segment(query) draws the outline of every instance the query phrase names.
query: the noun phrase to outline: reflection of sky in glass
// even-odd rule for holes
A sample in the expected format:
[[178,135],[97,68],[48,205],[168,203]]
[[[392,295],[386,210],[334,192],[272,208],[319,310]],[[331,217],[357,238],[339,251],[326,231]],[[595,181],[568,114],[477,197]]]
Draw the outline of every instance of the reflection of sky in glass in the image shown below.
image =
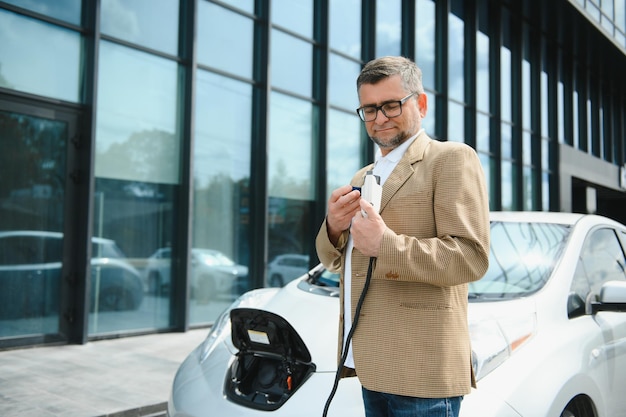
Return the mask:
[[[268,159],[268,168],[269,194],[274,197],[309,200],[313,198],[312,168],[314,163],[312,152],[312,105],[308,102],[300,100],[278,93],[272,93],[270,99],[270,107]],[[290,184],[288,189],[284,184]]]
[[271,85],[284,89],[309,97],[312,95],[312,45],[278,30],[272,30],[271,67]]
[[500,57],[501,63],[500,67],[501,71],[500,77],[501,77],[500,87],[501,99],[501,119],[507,121],[512,121],[511,106],[511,93],[512,89],[511,80],[511,53],[509,49],[505,47],[500,47]]
[[81,13],[81,0],[4,0],[4,2],[37,12],[38,13],[59,19],[76,25],[80,25]]
[[416,7],[415,50],[416,62],[422,71],[423,84],[426,89],[434,90],[435,86],[435,32],[436,28],[435,5],[434,0],[417,0]]
[[81,41],[79,33],[56,27],[11,13],[0,9],[0,86],[35,94],[73,102],[80,101]]
[[358,96],[356,89],[356,80],[360,71],[360,64],[351,61],[337,55],[331,53],[329,60],[329,83],[328,88],[329,100],[332,105],[340,106],[350,110],[356,109],[359,105]]
[[521,89],[522,111],[522,128],[527,129],[531,129],[531,101],[532,97],[531,86],[531,66],[530,62],[526,58],[522,62],[522,82]]
[[512,135],[511,131],[512,129],[511,125],[506,123],[502,123],[501,128],[501,158],[505,159],[509,159],[513,158],[512,151]]
[[[176,136],[177,128],[178,67],[175,62],[104,41],[100,44],[98,104],[96,135],[96,147],[97,155],[106,152],[112,144],[126,143],[132,135],[141,132],[154,130]],[[122,173],[108,172],[107,167],[101,165],[96,156],[96,170],[99,176],[117,178]],[[152,161],[157,167],[160,161]],[[178,178],[170,178],[175,184]]]
[[459,101],[465,101],[464,92],[464,23],[459,17],[450,12],[448,21],[449,27],[448,33],[449,37],[448,42],[448,70],[449,96]]
[[[202,0],[198,5],[198,23],[197,46],[198,62],[231,73],[247,78],[252,78],[253,64],[253,20],[214,4]],[[236,28],[236,30],[224,30],[224,28]]]
[[511,162],[507,161],[501,161],[501,198],[502,210],[513,210],[513,198],[512,175],[512,171],[513,167]]
[[329,29],[330,47],[355,58],[360,59],[361,49],[361,0],[329,0]]
[[400,55],[401,29],[401,0],[377,0],[376,9],[376,57],[380,57],[390,55]]
[[171,54],[177,54],[178,39],[179,5],[179,0],[101,0],[101,30],[103,34],[107,34],[134,43]]
[[476,39],[476,105],[478,109],[489,113],[490,86],[489,65],[489,37],[485,34],[478,31]]
[[206,186],[213,177],[223,175],[235,181],[250,177],[250,161],[251,151],[250,147],[251,127],[252,87],[248,84],[236,81],[204,71],[197,71],[195,127],[194,169],[195,187],[200,188]]
[[364,139],[361,135],[361,127],[362,123],[356,115],[334,110],[330,110],[328,116],[327,163],[327,197],[337,187],[348,184],[355,173],[363,164],[360,157],[361,153],[361,141],[370,139]]
[[313,38],[313,0],[270,0],[271,10],[271,17],[274,24],[284,27],[307,38]]
[[490,121],[488,116],[477,112],[476,117],[476,150],[488,152],[490,148],[490,127],[489,123]]
[[455,102],[449,101],[448,104],[448,135],[447,139],[451,141],[460,142],[464,142],[464,106]]

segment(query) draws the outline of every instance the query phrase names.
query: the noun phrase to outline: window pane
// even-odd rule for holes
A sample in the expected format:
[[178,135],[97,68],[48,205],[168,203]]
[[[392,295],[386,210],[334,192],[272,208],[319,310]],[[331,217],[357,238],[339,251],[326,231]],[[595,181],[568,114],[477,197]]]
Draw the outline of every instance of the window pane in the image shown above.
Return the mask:
[[449,96],[461,102],[465,101],[464,90],[464,23],[462,19],[463,9],[462,1],[452,1],[452,10],[449,16],[448,67]]
[[[250,85],[203,71],[198,71],[196,97],[196,118],[195,147],[193,151],[194,165],[194,199],[192,241],[195,252],[192,256],[191,277],[190,322],[194,324],[210,322],[231,302],[233,297],[249,288],[247,269],[249,263],[250,241],[248,237],[249,211],[249,196],[252,89]],[[237,276],[224,283],[221,276],[207,272],[206,256],[201,256],[200,248],[218,251],[223,261],[226,256],[236,266]],[[218,125],[237,126],[237,129],[214,129]],[[222,105],[216,106],[216,101]]]
[[268,191],[270,196],[283,197],[289,199],[310,200],[314,198],[315,187],[313,173],[314,162],[313,143],[314,110],[311,103],[293,98],[279,93],[271,93],[268,162]]
[[[136,273],[140,273],[142,288],[146,293],[140,302],[134,291],[116,292],[104,285],[107,272],[106,265],[92,265],[92,291],[97,292],[98,304],[90,315],[89,330],[90,335],[130,329],[146,329],[169,327],[170,291],[175,277],[171,277],[169,260],[153,263],[158,250],[170,247],[175,240],[173,233],[174,202],[178,193],[180,134],[177,121],[178,73],[177,63],[104,41],[100,48],[100,83],[96,132],[94,224],[94,237],[109,239],[118,249],[118,257],[129,263],[134,260],[135,271],[128,270],[126,280],[134,282]],[[94,246],[93,253],[100,253],[104,246]]]
[[331,110],[329,113],[328,128],[328,138],[326,162],[327,168],[327,198],[332,191],[340,186],[348,184],[358,169],[363,165],[360,159],[361,149],[361,143],[364,139],[361,135],[362,123],[356,115]]
[[81,0],[4,0],[4,2],[18,6],[32,11],[77,25],[80,25],[81,21]]
[[176,55],[178,50],[179,0],[129,0],[125,1],[113,0],[101,0],[101,27],[102,33],[112,36],[153,49]]
[[356,88],[356,80],[360,71],[360,64],[331,53],[329,60],[329,75],[328,88],[329,100],[331,104],[352,110],[358,108],[358,96]]
[[301,0],[297,1],[289,0],[273,0],[270,2],[271,8],[271,12],[272,22],[302,35],[307,38],[313,38],[313,0]]
[[435,39],[436,26],[435,7],[435,2],[432,0],[417,0],[416,7],[416,22],[418,22],[415,29],[415,50],[416,62],[422,71],[424,89],[435,90],[435,48],[436,44]]
[[477,125],[476,130],[476,149],[480,151],[489,152],[490,148],[490,121],[489,117],[483,114],[478,113],[476,117],[476,121]]
[[479,29],[476,35],[476,103],[477,109],[486,112],[490,112],[490,63],[489,58],[490,40],[488,34],[489,30],[488,11],[487,3],[483,3],[478,11]]
[[271,79],[273,86],[300,94],[310,98],[312,92],[312,46],[308,43],[286,34],[277,30],[272,30],[272,52]]
[[29,115],[0,111],[0,148],[4,150],[0,155],[0,268],[0,338],[58,333],[62,278],[64,213],[67,143],[70,135],[67,122],[34,117]]
[[502,178],[501,189],[502,200],[501,201],[502,206],[502,210],[509,211],[514,209],[513,202],[513,179],[514,181],[513,164],[509,161],[502,161],[501,164],[502,173],[501,178]]
[[464,142],[465,135],[464,134],[464,107],[460,104],[453,102],[448,102],[448,135],[447,139],[451,141]]
[[11,89],[72,102],[81,102],[80,82],[82,78],[81,71],[81,39],[78,33],[63,29],[9,12],[0,9],[0,86]]
[[102,42],[100,49],[100,83],[96,132],[96,149],[95,170],[96,176],[137,181],[178,184],[180,167],[179,168],[180,137],[177,124],[177,104],[178,88],[177,63],[107,42]]
[[330,47],[355,58],[359,59],[361,54],[361,0],[329,0],[329,6],[330,10],[329,15],[329,29]]
[[[247,78],[252,78],[253,64],[253,20],[206,1],[201,1],[198,5],[198,24],[197,51],[199,63],[206,65]],[[223,30],[226,28],[236,28],[236,30]]]
[[400,55],[401,29],[401,0],[377,0],[376,5],[376,56],[396,55]]

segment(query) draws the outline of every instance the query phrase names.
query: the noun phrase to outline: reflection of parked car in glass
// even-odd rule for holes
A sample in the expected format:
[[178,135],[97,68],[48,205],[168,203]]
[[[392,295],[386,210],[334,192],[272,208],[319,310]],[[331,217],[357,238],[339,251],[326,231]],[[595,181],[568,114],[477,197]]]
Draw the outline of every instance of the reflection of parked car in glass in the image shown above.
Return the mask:
[[[484,278],[468,285],[468,317],[474,370],[479,387],[463,400],[460,415],[464,417],[626,417],[626,348],[626,274],[625,269],[626,227],[603,217],[564,213],[512,213],[491,213],[491,247],[489,268]],[[339,316],[339,279],[319,265],[308,274],[280,288],[262,288],[243,294],[216,321],[204,342],[195,348],[181,365],[173,381],[168,410],[170,417],[244,416],[249,417],[280,416],[319,417],[332,388],[337,364],[337,331]],[[329,416],[364,416],[359,378],[346,378],[341,380]],[[406,308],[408,297],[391,300],[390,308]],[[445,308],[423,307],[423,314],[447,314]],[[363,319],[369,313],[366,296],[363,306]],[[371,286],[368,298],[380,287]],[[420,343],[407,337],[406,343]]]
[[[211,298],[215,298],[218,294],[238,295],[247,289],[248,268],[235,262],[220,251],[210,249],[192,248],[191,253],[191,286],[192,296],[200,301],[206,301]],[[144,275],[145,288],[151,293],[158,294],[169,292],[171,283],[171,248],[161,248],[148,258]]]
[[281,287],[294,279],[303,275],[309,270],[309,255],[293,254],[283,254],[275,257],[268,265],[268,270],[266,275],[267,279],[267,286],[272,287]]
[[[63,234],[58,232],[40,231],[1,231],[0,237],[0,318],[42,317],[58,312],[59,306],[63,248]],[[125,256],[113,240],[94,237],[92,241],[91,280],[91,310],[105,311],[137,309],[142,302],[143,294],[139,272],[125,260]]]

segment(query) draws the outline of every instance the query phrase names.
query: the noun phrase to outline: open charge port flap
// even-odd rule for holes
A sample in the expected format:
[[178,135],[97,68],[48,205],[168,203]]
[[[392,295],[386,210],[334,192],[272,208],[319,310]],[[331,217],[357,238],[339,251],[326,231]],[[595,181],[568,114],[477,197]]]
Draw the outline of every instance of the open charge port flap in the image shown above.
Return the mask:
[[310,353],[299,335],[285,319],[273,313],[256,309],[240,308],[231,310],[231,335],[234,346],[239,350],[226,375],[225,390],[227,397],[232,401],[247,407],[269,411],[275,410],[282,406],[315,370],[315,365],[311,361]]

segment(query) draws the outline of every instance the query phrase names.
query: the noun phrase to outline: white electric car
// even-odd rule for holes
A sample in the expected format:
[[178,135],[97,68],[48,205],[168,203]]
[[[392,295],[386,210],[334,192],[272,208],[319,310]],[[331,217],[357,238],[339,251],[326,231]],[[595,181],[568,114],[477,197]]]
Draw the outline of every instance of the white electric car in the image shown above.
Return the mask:
[[[469,285],[469,322],[478,387],[463,399],[461,417],[625,417],[626,411],[626,227],[602,216],[558,213],[492,213],[490,267],[484,278]],[[338,277],[319,265],[305,276],[280,288],[266,288],[245,293],[221,315],[202,344],[195,348],[181,365],[174,379],[168,409],[169,417],[244,416],[321,416],[334,382],[337,363]],[[342,379],[327,416],[364,416],[358,378]]]

